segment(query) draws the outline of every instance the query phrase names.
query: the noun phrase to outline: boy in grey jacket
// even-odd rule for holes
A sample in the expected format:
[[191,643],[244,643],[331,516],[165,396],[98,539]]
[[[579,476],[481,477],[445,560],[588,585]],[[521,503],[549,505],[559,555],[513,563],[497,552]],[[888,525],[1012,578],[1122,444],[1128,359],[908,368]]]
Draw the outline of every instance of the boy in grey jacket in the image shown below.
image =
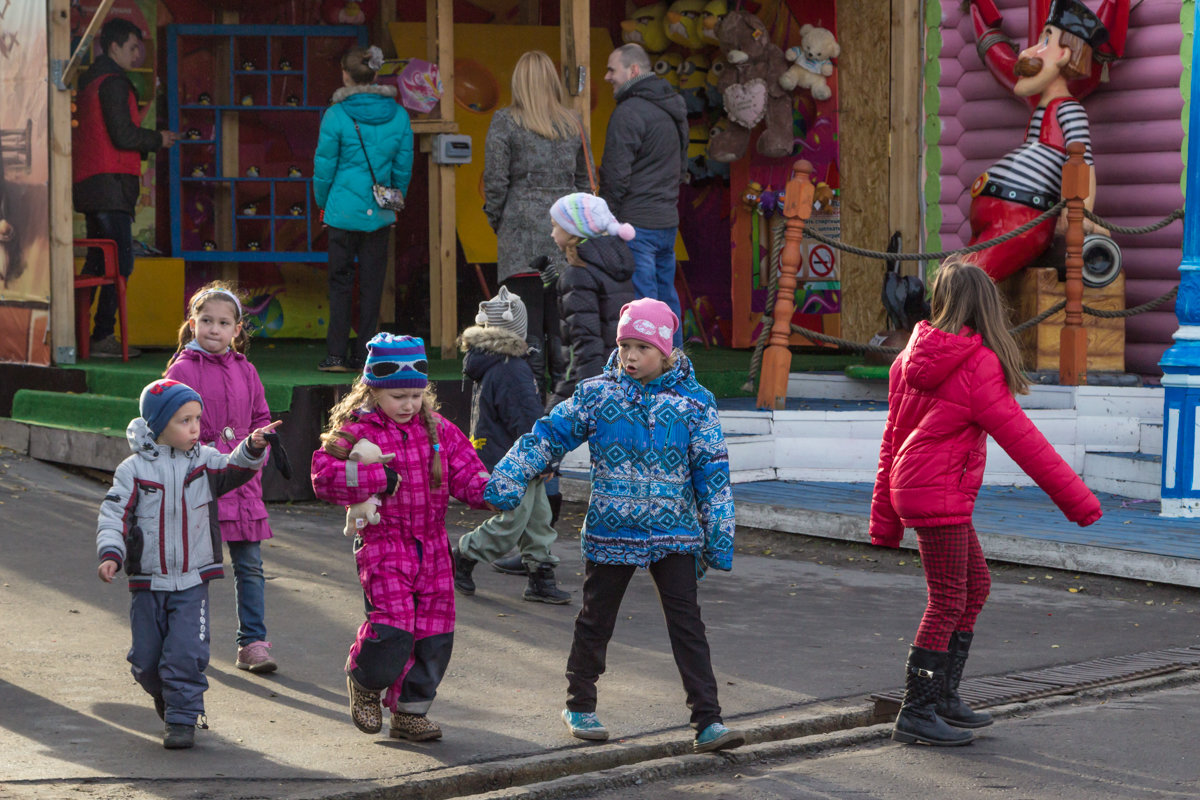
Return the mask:
[[203,694],[208,685],[204,672],[209,659],[208,580],[223,577],[221,539],[216,498],[250,480],[266,459],[266,435],[280,425],[278,421],[254,431],[228,456],[198,442],[202,404],[199,394],[186,384],[163,378],[144,387],[140,399],[141,416],[130,422],[126,434],[133,454],[117,467],[114,481],[100,508],[97,536],[98,576],[109,583],[123,565],[130,578],[132,645],[127,657],[134,677],[153,698],[157,714],[165,721],[164,748],[180,749],[193,747],[195,726],[204,713]]

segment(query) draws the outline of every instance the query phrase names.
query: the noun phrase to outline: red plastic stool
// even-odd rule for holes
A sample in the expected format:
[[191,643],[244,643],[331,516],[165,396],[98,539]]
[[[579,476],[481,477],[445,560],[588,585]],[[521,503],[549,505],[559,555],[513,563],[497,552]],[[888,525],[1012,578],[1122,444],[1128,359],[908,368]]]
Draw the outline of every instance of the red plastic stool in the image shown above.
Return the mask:
[[103,276],[96,276],[84,274],[76,275],[74,279],[76,320],[76,340],[79,357],[85,359],[90,356],[90,326],[91,290],[96,287],[107,285],[115,285],[118,299],[118,316],[121,335],[122,361],[128,362],[128,338],[126,307],[126,278],[119,273],[118,252],[116,241],[109,239],[85,239],[74,239],[73,246],[78,247],[96,247],[102,251],[105,271]]

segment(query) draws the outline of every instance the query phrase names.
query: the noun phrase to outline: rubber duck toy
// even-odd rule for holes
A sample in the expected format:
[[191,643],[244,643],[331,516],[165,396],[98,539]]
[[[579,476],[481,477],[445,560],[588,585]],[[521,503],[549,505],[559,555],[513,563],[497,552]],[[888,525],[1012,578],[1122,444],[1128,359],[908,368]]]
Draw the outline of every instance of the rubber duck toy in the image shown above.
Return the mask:
[[191,172],[191,177],[204,177],[206,174],[206,169],[205,165],[199,164],[194,166]]
[[701,16],[707,0],[675,0],[669,8],[665,16],[664,32],[667,38],[689,50],[697,50],[707,45],[700,37],[701,25]]
[[207,93],[202,93],[198,96],[197,101],[199,105],[211,105],[212,102],[211,95]]
[[245,170],[246,177],[256,178],[260,176],[259,168],[255,165],[251,165]]
[[303,174],[301,170],[298,166],[293,165],[288,168],[287,176],[290,178],[295,178],[302,177]]
[[255,62],[251,60],[247,59],[242,62],[241,67],[243,71],[254,71],[256,67]]
[[290,61],[286,58],[281,58],[278,65],[278,69],[282,71],[289,71],[292,69]]
[[257,206],[254,202],[245,204],[242,208],[242,214],[248,216],[253,216],[257,215]]
[[289,208],[289,212],[291,216],[302,216],[304,212],[304,209],[302,205],[298,203],[296,203]]
[[247,249],[251,251],[260,251],[260,243],[256,240],[250,240],[247,244]]
[[201,133],[199,129],[195,128],[189,128],[186,134],[186,138],[190,140],[197,140],[201,138]]
[[670,46],[664,28],[664,19],[666,12],[666,2],[659,2],[635,10],[630,19],[620,22],[623,43],[639,43],[648,53],[660,53]]
[[254,99],[251,94],[247,94],[242,97],[241,101],[241,105],[246,106],[254,106]]
[[300,106],[300,98],[296,95],[289,95],[286,100],[286,105],[291,106]]
[[202,249],[206,251],[215,251],[217,248],[216,242],[210,239],[203,240]]
[[680,79],[677,71],[683,60],[682,56],[675,52],[660,53],[657,58],[653,60],[652,69],[655,74],[667,81],[675,90],[679,90]]

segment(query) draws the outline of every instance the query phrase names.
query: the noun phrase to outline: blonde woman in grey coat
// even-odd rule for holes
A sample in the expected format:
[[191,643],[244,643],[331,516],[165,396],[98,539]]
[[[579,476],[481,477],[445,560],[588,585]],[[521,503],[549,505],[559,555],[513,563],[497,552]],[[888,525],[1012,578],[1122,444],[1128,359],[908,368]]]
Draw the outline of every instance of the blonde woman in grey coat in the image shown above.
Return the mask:
[[498,282],[523,300],[528,314],[529,361],[543,394],[548,367],[551,387],[564,376],[566,364],[561,345],[555,284],[564,257],[551,238],[549,208],[558,197],[577,191],[589,191],[588,165],[581,119],[564,104],[564,88],[550,57],[542,51],[529,51],[519,59],[512,74],[512,104],[495,112],[486,138],[483,177],[486,216],[498,239]]

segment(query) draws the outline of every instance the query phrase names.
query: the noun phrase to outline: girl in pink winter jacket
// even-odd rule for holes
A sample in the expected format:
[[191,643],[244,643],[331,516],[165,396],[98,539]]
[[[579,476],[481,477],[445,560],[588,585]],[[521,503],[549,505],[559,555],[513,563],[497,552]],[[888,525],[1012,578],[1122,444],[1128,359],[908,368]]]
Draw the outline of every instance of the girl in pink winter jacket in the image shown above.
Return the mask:
[[[202,286],[190,299],[187,318],[180,329],[178,348],[163,375],[193,387],[202,397],[201,442],[229,454],[250,432],[271,422],[263,385],[256,370],[245,356],[251,334],[243,324],[243,307],[232,286],[219,281]],[[253,479],[219,499],[221,538],[227,545],[233,570],[238,625],[236,666],[252,673],[274,672],[278,665],[270,655],[265,620],[265,584],[260,542],[272,538],[269,516],[262,498],[261,475],[255,475]]]
[[[374,734],[382,729],[381,699],[392,712],[389,736],[417,742],[441,738],[441,728],[426,716],[451,657],[455,615],[453,569],[445,520],[450,495],[475,508],[489,508],[482,496],[489,476],[468,439],[456,426],[436,413],[436,399],[428,382],[424,342],[419,338],[381,333],[370,340],[364,370],[349,394],[331,410],[329,426],[312,461],[312,482],[317,498],[347,506],[380,497],[379,522],[359,529],[354,541],[355,557],[368,613],[350,650],[346,668],[352,722],[365,733]],[[360,463],[347,457],[357,441],[366,440],[383,450],[381,463]]]
[[1046,492],[1069,519],[1085,527],[1101,518],[1100,503],[1027,417],[1013,395],[1029,391],[1018,348],[1007,328],[1007,316],[996,286],[984,271],[953,256],[942,265],[932,284],[931,321],[918,323],[907,346],[890,368],[888,418],[882,442],[871,511],[870,534],[873,544],[898,548],[905,528],[915,528],[928,589],[928,603],[908,659],[905,697],[894,727],[893,740],[938,745],[970,744],[973,730],[990,724],[991,716],[971,710],[957,694],[977,617],[989,594],[990,575],[970,518],[983,477],[988,434]]

